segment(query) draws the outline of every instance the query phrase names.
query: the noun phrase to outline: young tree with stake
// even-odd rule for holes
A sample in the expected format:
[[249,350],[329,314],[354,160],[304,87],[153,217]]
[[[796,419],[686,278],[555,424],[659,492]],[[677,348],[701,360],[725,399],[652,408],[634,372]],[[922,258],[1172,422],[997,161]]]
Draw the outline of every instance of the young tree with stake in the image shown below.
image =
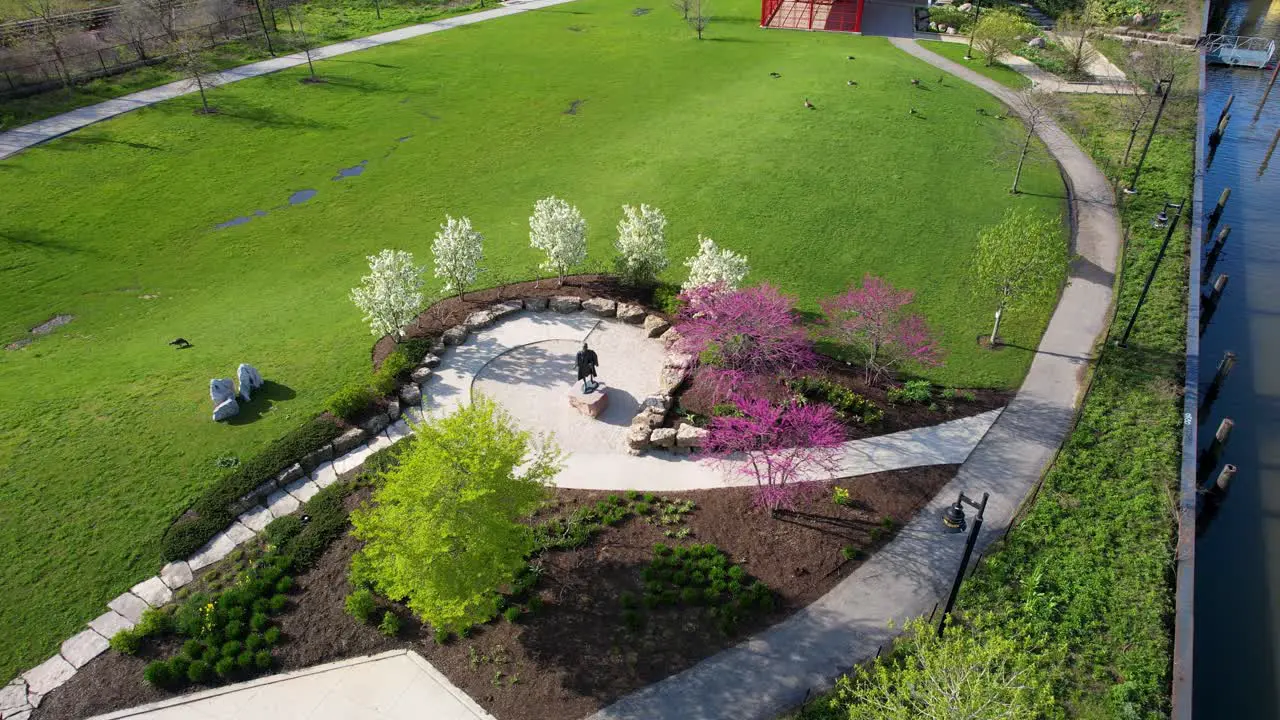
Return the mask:
[[435,276],[444,280],[444,292],[456,292],[460,298],[474,282],[480,270],[479,264],[483,259],[483,235],[473,229],[469,217],[456,218],[446,215],[446,221],[437,233],[432,247],[435,266]]
[[638,209],[629,205],[622,206],[624,216],[617,225],[618,237],[615,244],[618,254],[614,264],[618,273],[626,283],[636,285],[654,283],[659,273],[668,265],[665,237],[666,218],[659,209],[641,203]]
[[372,334],[376,336],[395,334],[397,341],[403,336],[403,328],[416,317],[423,304],[424,268],[415,264],[412,253],[387,249],[377,255],[368,257],[370,273],[362,278],[362,285],[351,290],[350,296],[354,304],[365,313],[364,321],[369,323]]
[[689,269],[689,276],[681,288],[687,291],[700,287],[714,285],[725,291],[736,291],[748,273],[748,265],[746,257],[727,249],[720,249],[712,239],[699,235],[699,253],[684,262]]
[[449,415],[414,427],[415,437],[397,466],[384,472],[371,504],[352,512],[353,535],[366,543],[351,560],[352,583],[367,582],[387,598],[406,598],[409,609],[437,629],[456,633],[493,618],[498,613],[499,589],[513,580],[534,547],[533,530],[523,521],[547,498],[547,484],[560,470],[561,454],[553,444],[537,442],[492,401],[481,396]]
[[560,286],[568,271],[585,260],[587,223],[579,210],[560,198],[552,196],[536,202],[533,215],[529,218],[531,246],[545,253],[546,258],[541,267],[543,271],[556,273]]
[[197,87],[202,104],[202,110],[196,111],[206,115],[215,112],[208,104],[205,90],[210,76],[213,72],[213,66],[205,56],[197,38],[189,36],[181,36],[176,46],[174,58],[175,65],[191,83]]
[[695,31],[698,40],[703,39],[703,34],[711,19],[706,13],[706,4],[707,0],[692,0],[692,15],[686,14],[686,20]]
[[993,347],[999,343],[1000,324],[1006,310],[1026,306],[1052,297],[1061,285],[1069,263],[1060,219],[1038,216],[1025,209],[1011,209],[997,225],[988,228],[980,234],[973,269],[976,293],[985,298],[994,298],[997,304],[989,345]]
[[1060,105],[1055,93],[1032,88],[1020,92],[1016,95],[1012,107],[1015,113],[1021,117],[1026,130],[1018,149],[1018,160],[1010,192],[1014,194],[1018,193],[1022,170],[1032,146],[1032,139],[1041,124],[1051,119],[1055,109]]

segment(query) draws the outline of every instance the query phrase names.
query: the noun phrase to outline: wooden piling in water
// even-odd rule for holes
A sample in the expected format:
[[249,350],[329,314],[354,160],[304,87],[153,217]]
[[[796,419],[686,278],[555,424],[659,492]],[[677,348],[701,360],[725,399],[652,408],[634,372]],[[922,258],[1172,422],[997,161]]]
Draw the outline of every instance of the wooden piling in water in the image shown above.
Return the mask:
[[1225,493],[1228,489],[1230,483],[1239,468],[1232,464],[1226,464],[1220,472],[1215,481],[1215,489],[1221,493]]
[[1259,168],[1258,173],[1259,177],[1266,171],[1273,153],[1277,147],[1277,143],[1280,142],[1280,128],[1279,126],[1264,156],[1264,158]]
[[1211,383],[1211,387],[1220,387],[1234,367],[1237,357],[1235,353],[1231,351],[1226,351],[1218,366],[1214,377]]

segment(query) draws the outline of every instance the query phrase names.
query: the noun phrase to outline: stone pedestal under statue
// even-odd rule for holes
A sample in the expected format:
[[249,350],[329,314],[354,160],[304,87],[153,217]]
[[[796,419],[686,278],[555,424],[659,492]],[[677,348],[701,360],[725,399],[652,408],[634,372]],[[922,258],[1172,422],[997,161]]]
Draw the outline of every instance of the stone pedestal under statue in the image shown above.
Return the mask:
[[597,381],[593,391],[589,393],[584,393],[582,383],[574,383],[569,390],[568,397],[569,404],[583,414],[593,418],[598,417],[608,406],[609,398],[605,384]]

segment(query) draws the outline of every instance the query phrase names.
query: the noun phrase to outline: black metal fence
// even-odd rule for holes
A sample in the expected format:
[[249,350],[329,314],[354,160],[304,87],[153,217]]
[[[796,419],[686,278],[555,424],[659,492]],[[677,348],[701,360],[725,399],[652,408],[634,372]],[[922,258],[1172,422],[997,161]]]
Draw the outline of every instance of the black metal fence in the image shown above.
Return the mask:
[[[177,37],[165,33],[104,48],[71,54],[63,54],[61,63],[49,53],[36,62],[15,66],[0,68],[0,96],[20,97],[50,90],[69,83],[78,84],[98,78],[119,74],[136,68],[161,62],[172,54]],[[185,29],[181,33],[183,37],[198,39],[204,48],[212,48],[231,41],[262,36],[265,30],[257,13],[246,13],[209,24]]]

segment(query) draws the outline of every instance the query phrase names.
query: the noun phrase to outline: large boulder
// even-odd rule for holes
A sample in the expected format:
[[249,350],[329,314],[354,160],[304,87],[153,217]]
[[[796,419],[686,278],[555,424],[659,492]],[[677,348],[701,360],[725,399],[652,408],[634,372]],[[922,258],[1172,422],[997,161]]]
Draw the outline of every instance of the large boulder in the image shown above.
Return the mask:
[[656,315],[647,315],[644,320],[643,324],[643,328],[647,336],[651,338],[656,338],[661,336],[669,330],[671,326],[666,320]]
[[616,315],[618,319],[631,324],[639,324],[643,322],[646,315],[644,308],[638,305],[629,303],[622,303],[617,306]]
[[247,403],[251,398],[251,392],[263,386],[264,381],[261,375],[257,369],[250,365],[242,363],[237,367],[237,377],[239,385],[239,394]]
[[446,346],[454,346],[463,344],[466,340],[469,334],[468,329],[464,326],[454,326],[445,331],[442,336],[442,340]]
[[638,455],[649,446],[651,430],[645,426],[641,426],[633,425],[627,436],[628,453]]
[[236,394],[232,379],[211,379],[209,386],[210,397],[215,407],[230,399],[234,398]]
[[973,5],[967,2],[958,6],[957,9],[962,12],[969,12],[973,9]]
[[708,431],[693,425],[688,424],[684,424],[679,427],[676,436],[676,446],[686,448],[695,448],[700,447],[704,444]]
[[489,309],[472,312],[464,322],[464,326],[470,331],[475,331],[490,326],[496,319],[495,313]]
[[582,300],[574,296],[558,296],[550,300],[550,308],[556,312],[565,313],[570,313],[579,311],[582,307]]
[[236,399],[232,397],[215,406],[212,417],[215,422],[226,420],[237,415],[239,411],[239,407]]
[[582,302],[582,309],[590,314],[602,317],[612,317],[616,314],[617,306],[616,301],[605,298],[591,298]]
[[519,300],[512,300],[503,302],[490,307],[490,311],[493,315],[495,320],[504,318],[508,316],[523,310],[523,303]]
[[660,375],[660,394],[669,396],[676,394],[676,390],[682,385],[690,374],[688,369],[670,368],[664,368]]
[[1046,40],[1042,37],[1035,37],[1027,42],[1028,47],[1038,49],[1042,49],[1046,47]]
[[677,430],[673,428],[656,428],[651,431],[650,438],[650,442],[653,446],[663,448],[669,448],[674,447],[677,439]]
[[361,428],[353,428],[336,437],[332,442],[335,454],[344,455],[360,446],[364,441],[367,433]]
[[672,401],[671,396],[657,395],[649,395],[641,403],[642,410],[653,412],[664,413],[671,408]]
[[664,362],[664,367],[676,369],[687,369],[692,368],[695,364],[695,359],[693,355],[688,353],[671,353],[666,358]]
[[548,309],[549,305],[549,299],[545,297],[532,297],[528,298],[524,298],[522,302],[524,309],[532,311],[544,311]]
[[419,364],[420,367],[427,368],[435,368],[439,366],[441,362],[441,358],[437,355],[428,353]]
[[428,380],[433,373],[432,369],[430,367],[422,366],[413,370],[410,376],[414,383],[422,383]]
[[399,388],[399,398],[405,405],[414,406],[421,404],[421,393],[420,386],[416,383],[407,383]]
[[660,338],[667,347],[674,347],[683,337],[679,331],[673,328],[664,333]]
[[376,435],[386,429],[390,423],[388,416],[382,412],[374,415],[362,424],[360,428],[371,437]]

